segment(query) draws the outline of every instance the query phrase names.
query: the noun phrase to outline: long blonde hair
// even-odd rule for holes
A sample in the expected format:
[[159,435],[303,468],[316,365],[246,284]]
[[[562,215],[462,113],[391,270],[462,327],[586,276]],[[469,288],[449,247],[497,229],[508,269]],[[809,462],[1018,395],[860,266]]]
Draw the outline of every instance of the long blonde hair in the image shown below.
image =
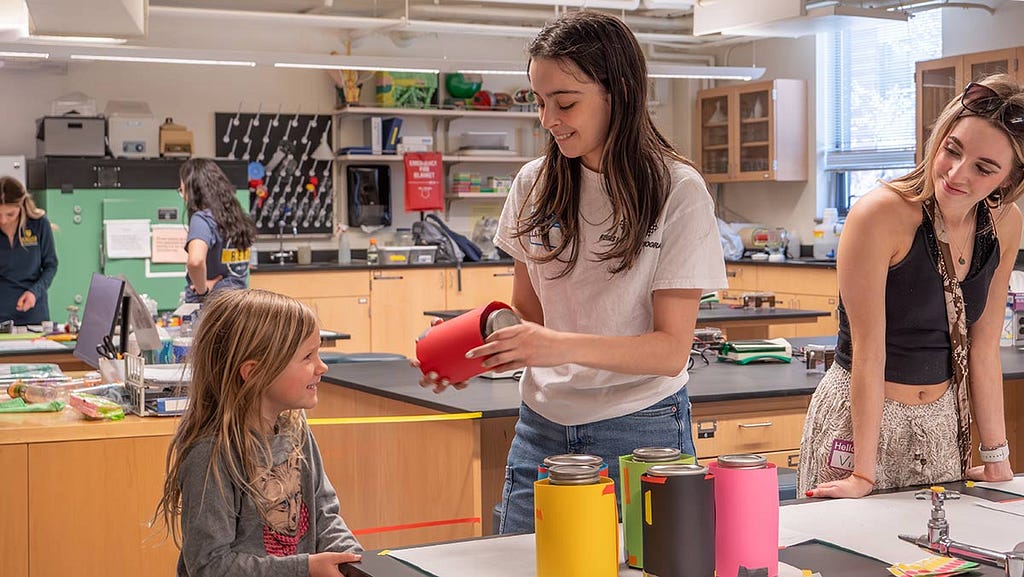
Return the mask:
[[[926,145],[924,157],[910,173],[882,184],[907,199],[913,201],[924,201],[935,196],[935,184],[931,169],[934,161],[949,134],[961,119],[970,116],[976,116],[984,119],[1008,135],[1014,154],[1014,163],[1007,181],[990,194],[986,199],[987,204],[993,208],[1015,201],[1024,193],[1024,137],[1011,133],[1003,125],[1001,119],[993,114],[988,115],[976,114],[964,108],[961,101],[961,94],[948,103],[936,121],[934,129]],[[1024,88],[1009,76],[1004,74],[995,74],[976,82],[991,89],[1005,102],[1024,107]],[[1002,112],[1001,108],[994,112]]]
[[[318,321],[312,309],[295,299],[265,290],[249,289],[221,291],[203,306],[198,330],[193,340],[188,359],[192,372],[188,408],[183,416],[168,450],[164,491],[154,516],[162,519],[168,531],[180,547],[181,483],[181,466],[189,450],[200,441],[212,438],[212,454],[206,475],[212,475],[217,485],[225,487],[219,473],[222,468],[227,471],[230,483],[242,489],[259,508],[264,501],[254,485],[260,467],[272,462],[269,440],[260,427],[261,398],[289,363],[302,342],[318,332]],[[305,440],[305,418],[301,410],[285,411],[277,420],[278,433],[291,435],[297,447]],[[257,361],[246,380],[241,377],[241,367],[248,361]]]
[[45,215],[45,210],[38,208],[22,183],[14,177],[8,176],[0,176],[0,205],[17,205],[20,209],[19,223],[17,228],[16,235],[20,238],[23,232],[28,218],[38,219]]

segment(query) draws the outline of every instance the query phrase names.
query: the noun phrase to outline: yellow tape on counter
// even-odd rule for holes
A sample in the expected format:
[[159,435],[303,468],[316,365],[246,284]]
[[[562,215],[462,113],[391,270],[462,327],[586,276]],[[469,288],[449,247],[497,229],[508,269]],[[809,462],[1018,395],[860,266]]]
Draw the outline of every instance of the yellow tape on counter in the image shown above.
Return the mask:
[[326,425],[378,424],[385,423],[398,423],[444,421],[482,419],[482,412],[421,415],[395,416],[363,417],[317,418],[306,419],[310,426]]

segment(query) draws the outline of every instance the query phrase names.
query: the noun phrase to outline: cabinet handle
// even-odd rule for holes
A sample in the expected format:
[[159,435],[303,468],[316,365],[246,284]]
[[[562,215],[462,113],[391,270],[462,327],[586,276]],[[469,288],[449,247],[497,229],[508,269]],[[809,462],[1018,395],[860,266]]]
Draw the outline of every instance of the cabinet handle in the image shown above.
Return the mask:
[[787,456],[787,466],[791,468],[799,467],[800,462],[800,458],[799,454],[792,454]]
[[707,421],[696,421],[697,434],[697,438],[700,439],[714,438],[717,430],[717,420],[711,420]]
[[400,275],[392,276],[385,276],[379,271],[374,271],[372,276],[373,280],[402,280],[404,277]]
[[763,428],[773,426],[773,421],[765,421],[758,423],[742,423],[738,425],[739,428],[748,429],[759,428]]
[[514,275],[514,270],[513,272],[497,273],[493,273],[493,277],[513,277]]
[[738,277],[738,271],[727,270],[727,277],[732,278],[734,278]]

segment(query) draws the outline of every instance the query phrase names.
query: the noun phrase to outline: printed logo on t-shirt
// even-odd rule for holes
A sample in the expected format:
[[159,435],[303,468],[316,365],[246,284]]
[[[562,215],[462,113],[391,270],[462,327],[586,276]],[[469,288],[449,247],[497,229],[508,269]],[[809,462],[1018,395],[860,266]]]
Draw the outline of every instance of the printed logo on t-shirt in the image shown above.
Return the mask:
[[221,250],[220,262],[226,267],[231,275],[237,277],[244,276],[248,271],[250,260],[251,248],[237,249],[227,247]]
[[543,235],[536,229],[530,232],[528,239],[529,244],[533,246],[539,247],[545,250],[549,250],[559,245],[562,239],[562,232],[559,223],[555,222],[548,231],[548,242],[545,242]]
[[23,231],[20,238],[20,242],[23,247],[32,247],[38,245],[38,238],[31,229],[26,228]]
[[846,471],[854,471],[854,450],[852,441],[840,439],[833,439],[828,461],[830,466],[834,468]]

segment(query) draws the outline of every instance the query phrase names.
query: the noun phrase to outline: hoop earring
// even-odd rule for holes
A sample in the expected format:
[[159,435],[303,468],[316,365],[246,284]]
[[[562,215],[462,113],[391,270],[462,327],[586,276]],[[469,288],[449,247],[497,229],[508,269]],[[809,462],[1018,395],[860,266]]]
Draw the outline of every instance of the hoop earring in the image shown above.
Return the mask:
[[999,188],[992,192],[988,197],[989,201],[997,208],[1001,206],[1003,202],[1004,194],[1004,188]]

